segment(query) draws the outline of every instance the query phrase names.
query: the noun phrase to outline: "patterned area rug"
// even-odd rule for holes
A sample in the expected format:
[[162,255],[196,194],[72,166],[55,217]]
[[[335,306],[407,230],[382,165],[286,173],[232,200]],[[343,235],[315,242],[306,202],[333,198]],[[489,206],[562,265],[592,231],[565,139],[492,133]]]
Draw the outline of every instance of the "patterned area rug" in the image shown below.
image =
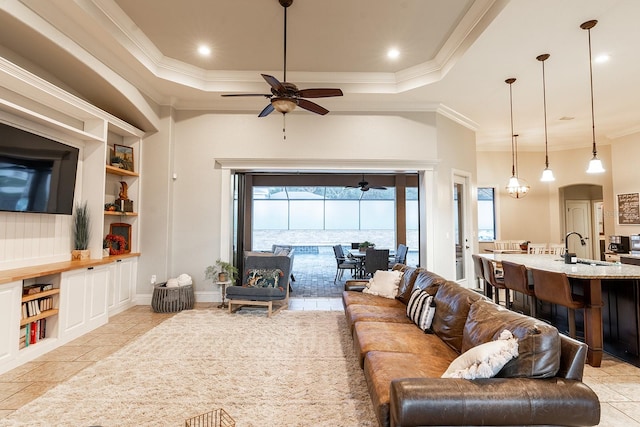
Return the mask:
[[185,420],[199,414],[222,408],[234,419],[238,427],[257,426],[377,426],[365,380],[354,353],[351,338],[342,312],[325,312],[283,311],[267,319],[264,312],[242,312],[231,314],[216,310],[187,310],[167,320],[114,354],[86,369],[1,421],[4,426],[184,426]]

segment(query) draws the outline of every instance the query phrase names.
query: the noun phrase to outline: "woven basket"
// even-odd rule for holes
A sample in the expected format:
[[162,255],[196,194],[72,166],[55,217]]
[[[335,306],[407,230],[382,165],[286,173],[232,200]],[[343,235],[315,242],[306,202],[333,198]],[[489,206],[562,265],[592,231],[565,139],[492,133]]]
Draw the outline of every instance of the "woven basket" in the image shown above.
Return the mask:
[[154,286],[154,288],[151,305],[154,312],[164,313],[171,312],[177,312],[186,309],[192,309],[194,305],[194,296],[193,285],[189,285],[177,287],[172,287],[166,288],[166,282]]
[[213,411],[190,418],[185,421],[185,427],[235,427],[235,420],[228,415],[224,409],[219,409]]

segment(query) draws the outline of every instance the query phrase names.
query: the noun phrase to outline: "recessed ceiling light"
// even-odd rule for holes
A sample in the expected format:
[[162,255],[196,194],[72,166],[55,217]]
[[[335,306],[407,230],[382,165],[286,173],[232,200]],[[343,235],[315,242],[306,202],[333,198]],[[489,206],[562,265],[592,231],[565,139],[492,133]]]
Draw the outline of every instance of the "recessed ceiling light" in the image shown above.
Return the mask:
[[610,55],[608,54],[602,54],[600,55],[599,55],[594,59],[595,63],[604,63],[609,61],[610,59]]
[[395,48],[392,48],[387,51],[387,57],[390,59],[396,59],[398,58],[400,54],[399,50]]
[[211,52],[211,50],[208,46],[204,45],[200,45],[197,50],[200,55],[203,56],[210,56]]

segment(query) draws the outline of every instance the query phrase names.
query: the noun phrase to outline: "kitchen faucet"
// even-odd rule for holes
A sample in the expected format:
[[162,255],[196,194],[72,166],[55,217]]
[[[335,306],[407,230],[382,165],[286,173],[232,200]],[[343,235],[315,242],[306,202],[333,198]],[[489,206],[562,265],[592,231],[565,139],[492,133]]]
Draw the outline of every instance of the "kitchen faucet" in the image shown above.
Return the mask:
[[570,254],[569,251],[568,244],[568,240],[569,236],[573,234],[577,235],[580,239],[581,246],[585,246],[586,244],[585,240],[581,234],[577,232],[573,231],[568,233],[567,233],[565,237],[565,251],[564,260],[566,264],[573,264],[576,262],[572,259],[576,257],[577,259],[576,254]]

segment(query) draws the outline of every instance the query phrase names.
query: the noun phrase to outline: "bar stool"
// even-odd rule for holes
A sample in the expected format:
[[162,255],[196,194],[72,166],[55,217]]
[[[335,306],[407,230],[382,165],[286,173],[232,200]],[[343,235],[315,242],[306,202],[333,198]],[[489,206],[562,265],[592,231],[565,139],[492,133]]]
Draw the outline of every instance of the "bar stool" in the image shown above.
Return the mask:
[[[504,274],[504,281],[505,287],[516,292],[518,292],[526,296],[529,301],[529,316],[536,317],[536,299],[533,285],[530,284],[527,269],[524,265],[502,260],[502,267]],[[511,304],[507,307],[511,309]]]
[[509,293],[509,289],[505,288],[504,279],[496,277],[495,270],[494,266],[492,261],[485,257],[481,257],[483,267],[484,277],[485,282],[494,288],[493,297],[495,303],[499,305],[499,289],[503,289],[505,290],[507,305],[508,306],[510,300]]
[[568,311],[569,334],[571,338],[576,338],[575,309],[585,309],[584,298],[572,294],[570,283],[565,273],[552,272],[530,268],[533,275],[534,288],[534,292],[537,299],[566,307]]
[[474,272],[477,285],[475,289],[481,290],[479,289],[484,289],[484,295],[490,298],[493,296],[487,294],[487,291],[490,290],[484,280],[484,276],[482,260],[480,256],[476,254],[472,254],[472,257],[474,265]]

